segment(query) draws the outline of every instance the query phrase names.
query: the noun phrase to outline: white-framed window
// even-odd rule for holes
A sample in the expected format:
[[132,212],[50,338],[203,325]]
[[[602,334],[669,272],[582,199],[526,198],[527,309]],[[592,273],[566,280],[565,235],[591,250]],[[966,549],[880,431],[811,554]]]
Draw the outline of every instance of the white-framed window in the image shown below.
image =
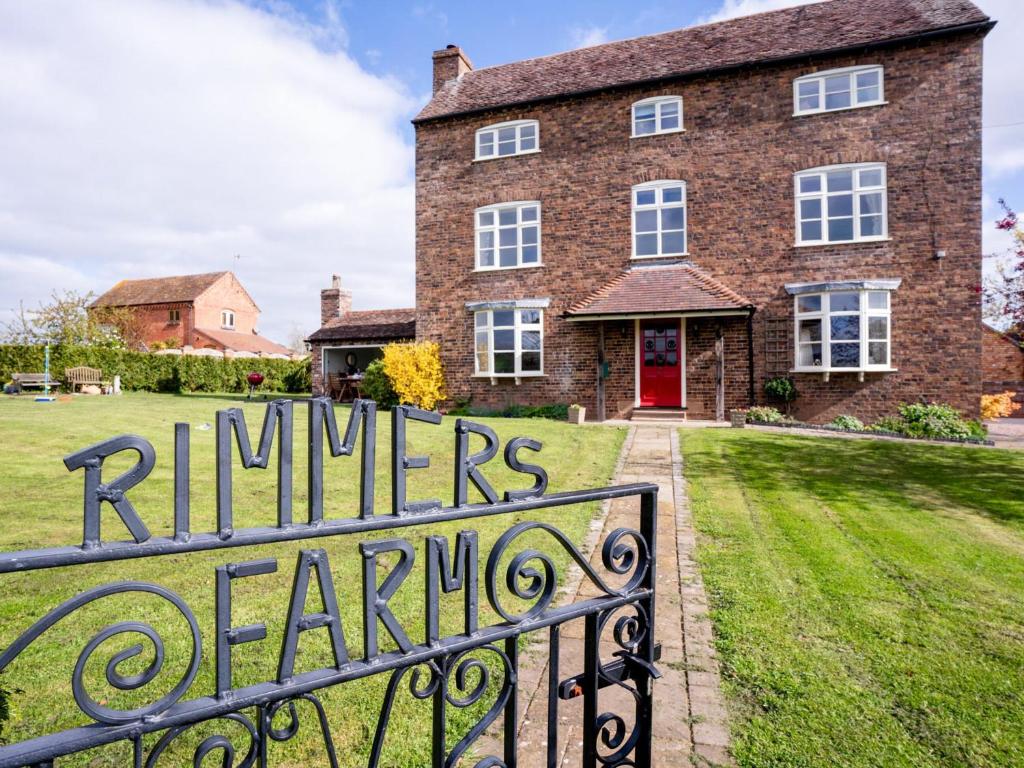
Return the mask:
[[491,205],[475,210],[476,268],[482,270],[537,266],[541,265],[541,252],[540,203],[536,201]]
[[180,309],[170,309],[168,313],[168,324],[180,324]]
[[475,370],[478,375],[497,377],[543,375],[543,310],[536,308],[497,308],[474,312],[475,332]]
[[891,295],[889,290],[859,290],[841,290],[817,293],[800,293],[794,296],[795,306],[795,370],[803,372],[891,370]]
[[476,131],[475,160],[481,160],[525,154],[539,151],[539,122],[535,120],[521,120],[490,125]]
[[794,79],[794,115],[804,115],[884,104],[884,85],[883,68],[877,64],[824,71]]
[[233,311],[225,309],[226,310],[222,310],[221,319],[221,324],[223,328],[229,329],[233,329],[235,325],[235,316]]
[[886,165],[881,163],[827,166],[795,173],[795,185],[797,245],[810,245],[878,240],[887,239]]
[[686,225],[686,183],[678,180],[665,180],[634,186],[632,191],[633,258],[645,258],[686,255],[687,250]]
[[632,105],[632,137],[638,137],[683,131],[683,113],[682,98],[678,96],[660,96],[638,101]]

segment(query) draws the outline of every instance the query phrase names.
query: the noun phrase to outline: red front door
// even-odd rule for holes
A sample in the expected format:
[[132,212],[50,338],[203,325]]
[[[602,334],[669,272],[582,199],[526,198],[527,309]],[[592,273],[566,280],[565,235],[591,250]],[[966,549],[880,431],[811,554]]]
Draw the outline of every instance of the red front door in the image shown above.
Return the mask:
[[640,406],[681,407],[682,365],[680,323],[678,319],[673,320],[643,321],[640,327]]

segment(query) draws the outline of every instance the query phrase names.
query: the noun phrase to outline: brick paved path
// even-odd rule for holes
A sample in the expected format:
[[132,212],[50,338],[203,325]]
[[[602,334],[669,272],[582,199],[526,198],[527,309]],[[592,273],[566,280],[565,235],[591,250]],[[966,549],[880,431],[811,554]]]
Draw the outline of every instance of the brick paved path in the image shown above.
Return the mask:
[[[655,683],[654,757],[657,768],[729,765],[727,722],[719,688],[718,666],[713,647],[703,583],[693,559],[695,542],[682,475],[682,462],[675,427],[662,425],[634,425],[624,447],[615,483],[652,482],[659,485],[658,526],[658,575],[655,638],[663,645],[659,668],[664,676]],[[520,656],[520,768],[544,768],[547,764],[547,695],[548,653],[546,633],[535,633],[534,641]],[[579,765],[582,743],[582,699],[560,702],[557,752],[564,766]],[[594,551],[594,541],[602,541],[611,530],[621,526],[638,527],[638,499],[613,500],[603,520],[595,521],[587,546],[596,570],[603,572],[599,551]],[[583,622],[563,624],[559,657],[560,679],[582,672],[583,644]],[[629,696],[614,687],[602,689],[600,711],[632,712]],[[599,595],[588,580],[579,581],[570,577],[561,599],[566,602]],[[602,647],[602,658],[609,658],[613,647]]]

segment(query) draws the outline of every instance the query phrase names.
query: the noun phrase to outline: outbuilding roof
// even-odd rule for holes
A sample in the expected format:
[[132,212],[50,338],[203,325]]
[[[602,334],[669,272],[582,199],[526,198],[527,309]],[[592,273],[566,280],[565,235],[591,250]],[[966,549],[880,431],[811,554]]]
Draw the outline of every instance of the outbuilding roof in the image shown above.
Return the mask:
[[307,341],[344,341],[355,342],[366,341],[381,342],[406,340],[416,338],[416,312],[414,308],[351,311],[331,320],[309,337]]
[[667,315],[683,313],[751,311],[754,303],[687,262],[637,264],[618,275],[585,299],[573,305],[567,313],[570,319],[584,320],[610,316]]
[[604,89],[759,64],[785,61],[814,54],[835,53],[958,29],[988,29],[993,22],[969,0],[831,0],[819,3],[764,13],[664,33],[598,45],[549,56],[470,71],[444,84],[413,122],[417,122]]
[[202,328],[195,328],[196,333],[208,338],[223,348],[239,352],[249,352],[266,355],[281,355],[292,356],[292,351],[286,347],[258,334],[218,329]]

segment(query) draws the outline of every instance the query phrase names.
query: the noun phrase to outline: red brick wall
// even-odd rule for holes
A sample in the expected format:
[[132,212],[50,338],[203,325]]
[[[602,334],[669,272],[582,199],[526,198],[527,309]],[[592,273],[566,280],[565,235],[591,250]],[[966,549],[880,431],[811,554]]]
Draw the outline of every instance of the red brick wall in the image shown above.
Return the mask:
[[258,326],[259,310],[237,280],[230,273],[208,288],[195,302],[195,327],[214,329],[221,329],[221,312],[226,309],[234,312],[234,330],[243,333],[250,333]]
[[[144,342],[148,345],[173,341],[175,346],[180,347],[190,342],[186,341],[191,310],[191,305],[187,303],[170,303],[165,304],[141,306],[133,309],[136,320],[140,325]],[[170,313],[171,309],[178,309],[180,320],[177,324],[169,322]]]
[[983,332],[982,366],[983,370],[984,390],[986,394],[995,394],[1007,391],[1018,393],[1017,401],[1024,400],[1024,351],[1007,337],[985,326]]
[[[820,422],[845,412],[869,419],[891,412],[898,402],[922,399],[947,401],[969,414],[977,415],[981,391],[980,260],[980,195],[981,40],[974,36],[960,36],[880,52],[757,69],[733,75],[704,76],[661,86],[638,87],[422,124],[417,127],[417,331],[420,337],[441,342],[450,394],[482,404],[577,402],[595,408],[596,330],[561,318],[568,307],[609,280],[630,264],[630,186],[648,180],[673,177],[687,181],[690,257],[695,264],[754,301],[755,388],[759,398],[765,377],[787,372],[792,362],[792,298],[784,292],[784,283],[832,279],[903,278],[893,300],[893,362],[898,372],[885,374],[833,374],[827,383],[815,374],[794,374],[800,394],[795,415]],[[890,241],[818,247],[794,247],[793,173],[815,166],[864,161],[887,162]],[[545,377],[514,382],[474,378],[472,322],[466,301],[549,297],[545,318]],[[495,202],[537,199],[542,203],[542,268],[475,273],[473,209]],[[798,118],[792,116],[792,79],[817,69],[883,63],[888,105]],[[473,163],[474,130],[493,122],[532,117],[540,121],[540,153]],[[684,133],[630,140],[630,104],[656,94],[680,94],[684,102]],[[609,416],[633,401],[632,343],[619,337],[610,356]],[[746,402],[745,331],[739,335],[745,350],[733,364],[741,343],[730,341],[729,402]],[[707,408],[703,368],[693,369],[690,388],[701,412]],[[784,355],[769,352],[781,332]],[[933,260],[935,249],[945,250],[945,259]]]

